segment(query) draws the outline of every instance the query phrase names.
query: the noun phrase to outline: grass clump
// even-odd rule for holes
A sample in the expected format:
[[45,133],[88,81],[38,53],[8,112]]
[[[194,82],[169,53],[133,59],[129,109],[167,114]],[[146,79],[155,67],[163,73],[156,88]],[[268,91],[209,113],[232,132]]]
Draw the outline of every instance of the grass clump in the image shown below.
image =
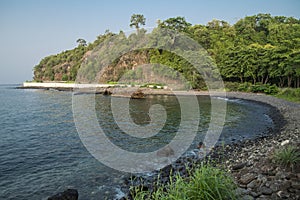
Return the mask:
[[170,177],[170,181],[168,185],[159,185],[155,191],[151,193],[148,191],[143,191],[142,189],[138,189],[134,190],[134,199],[137,200],[147,199],[158,200],[208,200],[237,199],[235,191],[236,186],[231,176],[229,176],[223,171],[217,168],[213,167],[209,165],[203,165],[200,167],[195,169],[195,171],[188,178],[184,178],[179,175],[175,175],[172,177]]
[[275,150],[274,158],[275,162],[285,167],[290,167],[292,168],[300,163],[300,154],[299,150],[296,147],[289,145],[285,147],[277,150],[276,152]]

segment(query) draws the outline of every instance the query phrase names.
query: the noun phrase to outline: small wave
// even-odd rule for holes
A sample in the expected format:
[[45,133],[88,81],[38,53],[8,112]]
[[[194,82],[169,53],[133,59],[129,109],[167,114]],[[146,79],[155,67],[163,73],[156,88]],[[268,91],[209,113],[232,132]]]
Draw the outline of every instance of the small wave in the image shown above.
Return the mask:
[[265,117],[267,122],[273,123],[272,122],[274,121],[272,119],[269,115],[265,114],[264,115]]
[[242,99],[237,99],[222,97],[213,97],[220,100],[222,100],[232,102],[240,102],[241,100]]
[[115,198],[114,196],[114,200],[118,200],[126,196],[126,195],[119,187],[115,187],[114,189],[116,193]]

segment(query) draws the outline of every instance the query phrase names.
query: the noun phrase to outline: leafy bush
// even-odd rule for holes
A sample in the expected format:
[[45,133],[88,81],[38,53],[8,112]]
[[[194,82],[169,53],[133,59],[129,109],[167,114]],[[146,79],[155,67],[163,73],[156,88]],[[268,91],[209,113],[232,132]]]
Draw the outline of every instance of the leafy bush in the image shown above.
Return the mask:
[[174,177],[170,177],[170,183],[166,186],[159,186],[155,192],[151,193],[147,191],[143,191],[142,189],[138,189],[134,190],[134,199],[138,200],[143,199],[166,200],[183,200],[187,199],[192,200],[212,200],[219,199],[217,200],[228,199],[237,199],[235,191],[236,186],[233,181],[233,179],[224,172],[217,168],[206,165],[196,169],[193,175],[187,179],[185,179],[178,175]]
[[276,151],[274,155],[274,161],[286,167],[293,167],[298,164],[300,163],[300,153],[298,149],[297,151],[297,148],[293,146],[289,145],[284,148],[282,148]]
[[265,89],[266,91],[266,86],[261,84],[255,84],[257,85],[253,85],[249,88],[251,88],[250,91],[254,93],[264,93]]
[[278,87],[275,85],[266,85],[266,87],[264,91],[264,93],[268,94],[273,95],[277,94],[279,91]]
[[239,86],[241,85],[237,82],[225,82],[225,85],[226,91],[239,91]]
[[62,77],[62,81],[68,81],[68,75],[66,74],[65,73]]
[[241,84],[238,86],[238,91],[245,92],[250,92],[251,83],[245,82]]
[[229,82],[225,83],[227,91],[233,91],[248,92],[259,93],[263,93],[273,95],[277,94],[279,90],[277,86],[276,85],[262,84],[252,84],[248,82],[241,83],[241,84],[234,82]]

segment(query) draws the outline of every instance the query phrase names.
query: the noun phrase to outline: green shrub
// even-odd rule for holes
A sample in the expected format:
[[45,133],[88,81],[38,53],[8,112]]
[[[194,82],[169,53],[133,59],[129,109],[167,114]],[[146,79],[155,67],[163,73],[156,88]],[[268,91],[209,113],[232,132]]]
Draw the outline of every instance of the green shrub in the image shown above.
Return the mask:
[[239,91],[239,86],[241,85],[237,82],[225,82],[225,85],[226,91]]
[[278,87],[275,85],[273,85],[269,86],[271,85],[266,85],[266,87],[264,91],[264,93],[268,94],[273,95],[277,94],[279,91]]
[[62,81],[68,81],[68,75],[66,74],[65,73],[62,77]]
[[266,86],[261,84],[254,84],[256,85],[251,85],[250,89],[251,87],[250,91],[254,93],[264,93],[265,89],[266,91]]
[[250,92],[251,83],[245,82],[241,84],[238,86],[238,91],[245,92]]
[[292,168],[296,165],[300,163],[300,153],[298,149],[297,151],[297,148],[293,146],[290,145],[280,149],[276,151],[275,150],[274,158],[275,162],[279,164],[284,166],[285,167],[292,167]]
[[252,84],[248,82],[244,82],[244,83],[239,84],[236,86],[235,84],[231,83],[230,84],[226,83],[226,89],[227,87],[229,91],[237,91],[246,92],[259,93],[263,93],[271,95],[273,95],[277,94],[279,90],[277,86],[275,85],[263,84],[257,83],[259,84]]
[[237,199],[235,191],[236,187],[234,183],[232,178],[223,171],[217,168],[212,167],[208,165],[198,167],[195,171],[187,180],[176,174],[175,177],[170,177],[170,183],[166,186],[162,185],[158,187],[156,191],[152,193],[135,188],[134,193],[134,199],[137,200],[147,199],[162,200],[183,200],[187,199],[192,200],[212,200],[233,199]]

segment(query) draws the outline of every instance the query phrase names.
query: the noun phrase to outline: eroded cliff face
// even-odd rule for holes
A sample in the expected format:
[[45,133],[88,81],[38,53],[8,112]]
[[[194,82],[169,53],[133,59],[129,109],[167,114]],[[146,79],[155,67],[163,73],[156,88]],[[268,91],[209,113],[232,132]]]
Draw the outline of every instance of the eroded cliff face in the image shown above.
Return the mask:
[[[105,83],[109,81],[117,82],[121,80],[125,73],[132,70],[133,71],[137,70],[138,67],[150,63],[150,59],[149,52],[145,50],[146,51],[130,52],[123,55],[118,59],[117,58],[116,63],[103,68],[98,75],[99,79],[98,79],[100,83]],[[127,79],[129,78],[131,77],[127,77]]]
[[[150,59],[149,52],[146,50],[144,51],[129,52],[116,59],[114,63],[112,63],[98,72],[98,71],[93,69],[91,77],[94,73],[95,78],[92,82],[105,83],[112,81],[117,82],[127,71],[134,70],[139,66],[149,63]],[[75,81],[77,77],[77,73],[80,69],[81,65],[84,61],[88,60],[92,53],[92,51],[87,51],[81,58],[77,58],[77,61],[70,59],[66,61],[58,62],[53,62],[49,67],[49,61],[46,57],[44,62],[47,61],[48,63],[46,68],[44,64],[42,59],[41,63],[34,69],[34,80],[41,81]],[[86,76],[86,74],[82,75],[77,81],[82,82],[91,82]]]

